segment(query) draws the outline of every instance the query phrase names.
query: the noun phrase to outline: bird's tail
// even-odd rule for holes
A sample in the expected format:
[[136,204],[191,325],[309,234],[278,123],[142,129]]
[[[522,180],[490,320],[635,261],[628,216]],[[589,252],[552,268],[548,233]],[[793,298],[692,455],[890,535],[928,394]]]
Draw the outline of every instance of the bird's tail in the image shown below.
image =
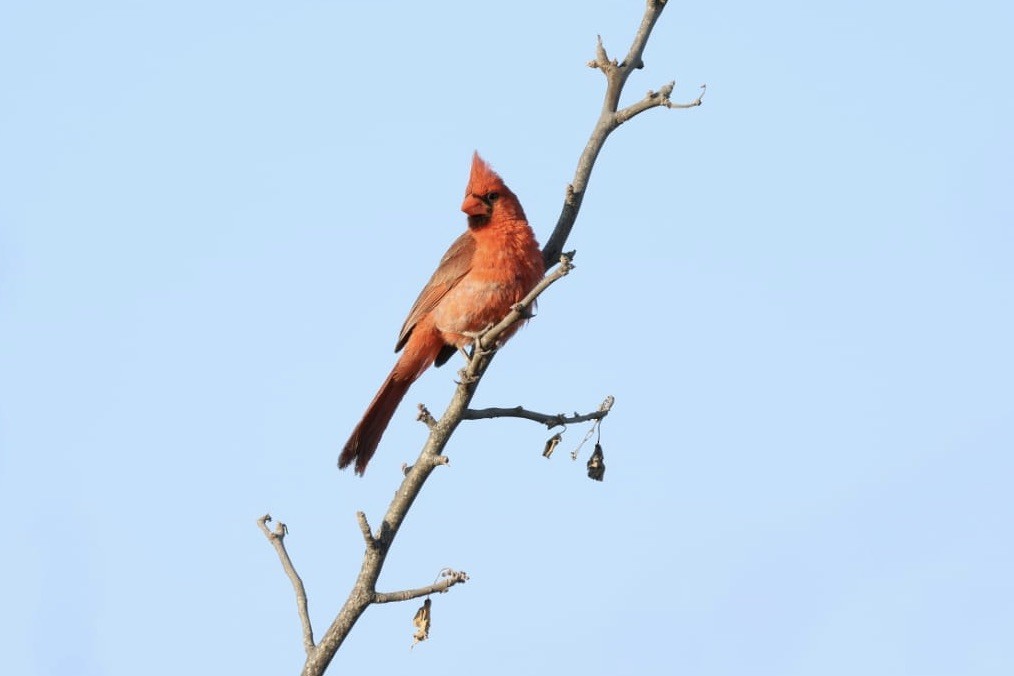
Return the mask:
[[375,452],[385,430],[398,406],[404,397],[414,379],[399,379],[397,365],[384,382],[345,445],[338,460],[338,466],[343,469],[355,461],[355,473],[362,475]]

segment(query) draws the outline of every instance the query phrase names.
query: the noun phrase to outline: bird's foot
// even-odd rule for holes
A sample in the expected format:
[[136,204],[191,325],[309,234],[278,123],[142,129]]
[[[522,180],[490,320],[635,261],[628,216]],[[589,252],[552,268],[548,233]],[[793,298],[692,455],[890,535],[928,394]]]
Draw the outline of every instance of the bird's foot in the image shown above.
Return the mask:
[[481,346],[481,340],[483,336],[493,328],[494,324],[491,323],[479,331],[462,331],[460,334],[472,340],[472,347],[471,351],[466,352],[464,347],[458,348],[465,353],[466,358],[470,361],[477,354],[483,355],[491,353],[494,349],[483,350]]

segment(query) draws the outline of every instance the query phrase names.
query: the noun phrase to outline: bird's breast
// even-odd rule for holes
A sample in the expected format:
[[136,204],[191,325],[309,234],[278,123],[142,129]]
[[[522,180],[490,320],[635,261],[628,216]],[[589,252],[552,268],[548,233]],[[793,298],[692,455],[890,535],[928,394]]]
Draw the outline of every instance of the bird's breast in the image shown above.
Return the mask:
[[490,324],[500,321],[509,311],[513,305],[523,298],[524,294],[517,286],[496,278],[482,279],[467,275],[445,296],[433,311],[434,326],[444,335],[446,342],[462,347],[473,340],[464,334],[480,331]]
[[[502,320],[514,305],[524,298],[543,275],[541,255],[526,223],[523,228],[509,224],[499,230],[490,227],[477,237],[476,249],[470,262],[469,270],[439,302],[432,312],[434,326],[442,335],[445,342],[460,347],[471,343],[474,339],[465,334],[474,333]],[[521,324],[517,324],[501,337],[505,341]]]

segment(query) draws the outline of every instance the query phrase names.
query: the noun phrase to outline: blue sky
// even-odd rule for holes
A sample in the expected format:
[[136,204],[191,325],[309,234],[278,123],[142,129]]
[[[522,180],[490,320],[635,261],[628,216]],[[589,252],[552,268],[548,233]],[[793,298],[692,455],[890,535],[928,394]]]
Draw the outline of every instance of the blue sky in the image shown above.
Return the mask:
[[[408,519],[379,583],[384,591],[428,584],[445,565],[469,572],[472,581],[434,600],[432,640],[409,652],[415,603],[371,608],[337,658],[335,670],[428,674],[588,673],[983,675],[1012,673],[1014,466],[1014,206],[1014,97],[1010,83],[1012,9],[1002,3],[672,3],[661,19],[625,101],[674,78],[685,101],[707,81],[705,106],[689,111],[649,111],[615,133],[601,155],[569,247],[578,249],[577,270],[540,300],[540,313],[497,358],[474,403],[555,411],[592,410],[609,393],[617,402],[603,429],[607,480],[593,484],[567,456],[586,430],[572,427],[551,462],[539,456],[547,430],[518,420],[464,425]],[[104,2],[7,3],[0,8],[0,499],[5,521],[5,600],[0,611],[0,670],[13,675],[96,674],[295,673],[303,663],[292,592],[254,519],[267,511],[290,524],[289,549],[307,585],[318,637],[346,596],[360,562],[359,508],[376,521],[425,434],[412,415],[417,401],[442,411],[457,366],[432,371],[413,387],[364,479],[334,469],[337,452],[392,363],[395,336],[414,297],[465,222],[458,209],[472,150],[479,149],[521,198],[538,237],[546,239],[601,102],[602,75],[586,67],[597,33],[621,57],[640,18],[642,3]]]

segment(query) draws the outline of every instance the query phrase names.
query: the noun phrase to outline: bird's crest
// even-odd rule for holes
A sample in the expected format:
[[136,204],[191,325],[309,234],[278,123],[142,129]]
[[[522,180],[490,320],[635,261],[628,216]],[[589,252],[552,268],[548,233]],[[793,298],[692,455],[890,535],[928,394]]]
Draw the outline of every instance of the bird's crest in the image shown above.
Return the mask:
[[479,195],[487,193],[493,190],[504,190],[506,187],[501,178],[476,151],[473,155],[469,181],[466,190],[466,194],[472,194]]

